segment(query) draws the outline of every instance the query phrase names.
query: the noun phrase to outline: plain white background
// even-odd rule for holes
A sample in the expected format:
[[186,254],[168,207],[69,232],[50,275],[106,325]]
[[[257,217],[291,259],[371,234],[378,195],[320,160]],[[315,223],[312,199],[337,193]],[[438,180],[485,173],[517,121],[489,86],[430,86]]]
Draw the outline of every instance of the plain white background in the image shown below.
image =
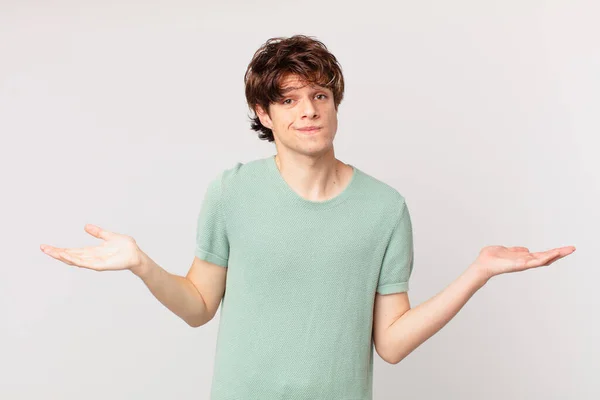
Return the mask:
[[161,305],[131,272],[98,272],[67,266],[41,253],[39,244],[74,247],[99,243],[82,230],[86,222],[133,236],[144,251],[167,270],[184,276],[193,260],[196,218],[208,181],[225,168],[274,153],[274,144],[260,141],[250,129],[242,76],[254,52],[270,37],[302,33],[322,40],[340,61],[346,80],[346,96],[339,109],[336,156],[393,186],[407,198],[414,224],[415,266],[409,293],[413,307],[429,299],[459,276],[485,245],[527,246],[534,251],[575,244],[577,252],[547,268],[496,277],[480,290],[448,325],[397,365],[388,365],[375,355],[374,399],[599,399],[598,263],[597,259],[600,191],[599,133],[600,7],[593,1],[518,1],[324,2],[60,1],[1,0],[0,5],[0,145],[2,277],[0,281],[0,399],[208,399],[219,315],[205,326],[194,330]]

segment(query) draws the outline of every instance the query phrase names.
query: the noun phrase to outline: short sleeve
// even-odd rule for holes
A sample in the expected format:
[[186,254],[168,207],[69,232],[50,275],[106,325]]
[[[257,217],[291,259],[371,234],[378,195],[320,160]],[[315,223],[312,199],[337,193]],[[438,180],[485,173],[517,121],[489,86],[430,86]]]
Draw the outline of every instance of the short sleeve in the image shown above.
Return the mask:
[[414,254],[412,224],[408,208],[404,200],[399,215],[389,240],[382,262],[379,279],[377,287],[377,292],[381,294],[387,294],[405,292],[409,290],[409,279],[411,275],[413,267],[413,256]]
[[221,182],[222,174],[212,180],[209,184],[205,194],[197,220],[196,243],[195,255],[201,259],[224,267],[228,267],[229,249],[229,242],[227,237],[226,228],[222,203],[222,189]]

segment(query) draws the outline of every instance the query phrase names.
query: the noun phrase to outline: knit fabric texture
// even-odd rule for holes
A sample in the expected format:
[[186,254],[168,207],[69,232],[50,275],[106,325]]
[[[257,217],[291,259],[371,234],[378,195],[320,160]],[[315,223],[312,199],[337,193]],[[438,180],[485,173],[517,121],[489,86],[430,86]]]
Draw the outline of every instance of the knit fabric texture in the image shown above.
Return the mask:
[[226,287],[219,311],[219,327],[211,390],[211,400],[309,400],[372,400],[373,350],[372,333],[375,293],[388,294],[407,291],[413,264],[413,243],[411,219],[404,197],[395,189],[352,166],[354,174],[345,189],[335,197],[321,202],[307,200],[295,192],[282,177],[273,156],[235,165],[222,172],[209,183],[198,215],[195,256],[227,269]]

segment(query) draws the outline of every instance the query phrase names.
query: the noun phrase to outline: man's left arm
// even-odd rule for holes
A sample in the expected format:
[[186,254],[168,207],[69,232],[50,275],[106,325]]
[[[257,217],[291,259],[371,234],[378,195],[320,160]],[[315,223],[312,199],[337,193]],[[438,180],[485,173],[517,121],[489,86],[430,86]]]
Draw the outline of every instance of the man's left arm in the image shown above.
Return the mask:
[[536,267],[549,265],[576,250],[571,246],[534,253],[523,247],[488,246],[482,249],[477,260],[466,269],[460,276],[441,292],[415,308],[410,308],[407,293],[400,293],[383,295],[376,293],[374,313],[374,340],[377,353],[387,362],[394,364],[399,362],[448,323],[460,310],[472,296],[494,276],[504,273],[520,271]]

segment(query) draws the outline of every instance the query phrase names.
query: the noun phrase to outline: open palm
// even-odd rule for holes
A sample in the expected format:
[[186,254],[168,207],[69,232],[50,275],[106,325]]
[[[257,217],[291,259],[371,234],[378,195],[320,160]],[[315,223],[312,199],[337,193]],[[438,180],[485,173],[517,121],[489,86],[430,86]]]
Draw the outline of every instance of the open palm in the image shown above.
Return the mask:
[[562,247],[544,251],[531,253],[527,247],[520,247],[487,246],[482,249],[474,264],[477,268],[481,268],[490,277],[504,273],[516,272],[542,266],[547,266],[575,251],[575,246],[570,246]]
[[141,251],[132,237],[125,235],[104,230],[92,224],[87,224],[84,229],[89,234],[104,241],[97,246],[93,246],[80,248],[59,248],[48,245],[40,245],[41,250],[52,257],[67,264],[99,271],[110,270],[119,270],[130,269],[139,265],[142,259]]

